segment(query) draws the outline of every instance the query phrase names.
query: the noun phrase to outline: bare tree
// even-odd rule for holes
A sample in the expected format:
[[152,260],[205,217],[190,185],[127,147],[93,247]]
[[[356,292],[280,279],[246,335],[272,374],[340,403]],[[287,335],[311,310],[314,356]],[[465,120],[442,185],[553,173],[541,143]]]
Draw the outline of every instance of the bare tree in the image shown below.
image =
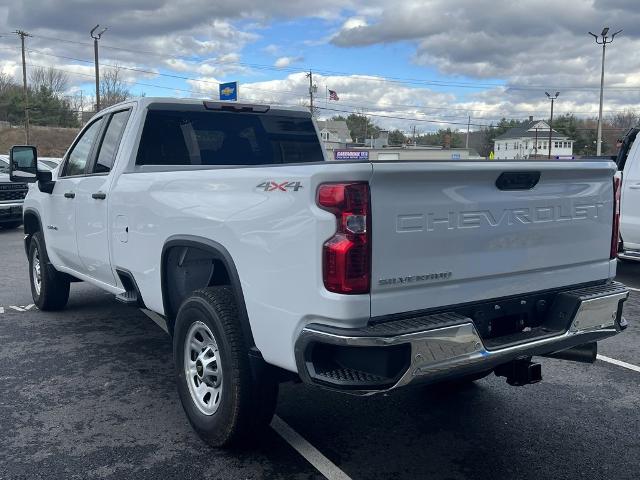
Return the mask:
[[105,108],[114,104],[125,101],[131,97],[131,92],[124,81],[119,67],[116,65],[115,67],[101,72],[100,85],[100,100],[101,108]]
[[14,80],[12,76],[4,72],[0,72],[0,96],[5,94],[9,91],[17,87],[17,85]]
[[44,88],[55,95],[60,95],[67,90],[69,83],[69,76],[64,72],[52,67],[35,67],[30,71],[29,78],[30,84],[33,89],[37,91]]
[[640,115],[635,110],[629,109],[625,109],[624,111],[613,114],[608,117],[606,121],[610,127],[626,130],[632,127],[637,126],[640,120]]

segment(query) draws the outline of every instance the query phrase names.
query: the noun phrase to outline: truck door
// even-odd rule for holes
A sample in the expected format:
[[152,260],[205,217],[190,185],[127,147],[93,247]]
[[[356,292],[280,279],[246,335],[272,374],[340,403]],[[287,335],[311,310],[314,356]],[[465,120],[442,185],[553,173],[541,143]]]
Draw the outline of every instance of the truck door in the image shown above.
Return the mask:
[[621,208],[621,236],[624,243],[625,249],[640,250],[640,157],[640,142],[634,142],[629,151],[626,162],[623,166],[623,176]]
[[78,252],[86,273],[93,278],[110,285],[115,285],[116,281],[110,260],[108,217],[108,197],[109,187],[113,177],[111,173],[128,118],[131,110],[127,109],[108,114],[105,119],[105,125],[100,134],[97,143],[96,152],[88,168],[88,175],[78,181],[76,197],[76,221]]
[[78,183],[86,174],[86,167],[94,149],[95,141],[102,127],[102,117],[87,126],[77,139],[67,155],[62,166],[49,201],[44,205],[48,210],[45,215],[45,237],[48,254],[53,262],[81,272],[84,270],[79,257],[76,238],[76,208]]

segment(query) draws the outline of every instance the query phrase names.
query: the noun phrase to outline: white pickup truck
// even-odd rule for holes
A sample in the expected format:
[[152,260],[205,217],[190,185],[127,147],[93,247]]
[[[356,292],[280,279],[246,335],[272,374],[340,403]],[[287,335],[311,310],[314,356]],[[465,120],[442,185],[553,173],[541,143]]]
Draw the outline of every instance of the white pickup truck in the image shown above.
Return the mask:
[[114,294],[117,299],[160,314],[172,336],[179,394],[190,422],[204,439],[216,447],[243,442],[271,421],[280,381],[290,379],[354,394],[369,395],[413,384],[476,379],[494,372],[516,386],[540,381],[542,368],[531,359],[541,354],[593,363],[597,341],[616,334],[627,326],[621,311],[628,289],[613,280],[616,270],[619,186],[613,161],[549,161],[327,162],[312,117],[302,110],[204,101],[143,98],[102,110],[81,131],[55,172],[38,172],[35,148],[17,145],[11,152],[12,179],[38,183],[25,200],[24,229],[34,303],[42,310],[61,309],[67,303],[70,281],[86,281]]
[[637,136],[640,131],[640,127],[634,127],[629,130],[623,139],[622,144],[617,155],[616,162],[621,172],[622,180],[621,205],[620,233],[619,258],[627,260],[640,261],[640,142],[636,142]]

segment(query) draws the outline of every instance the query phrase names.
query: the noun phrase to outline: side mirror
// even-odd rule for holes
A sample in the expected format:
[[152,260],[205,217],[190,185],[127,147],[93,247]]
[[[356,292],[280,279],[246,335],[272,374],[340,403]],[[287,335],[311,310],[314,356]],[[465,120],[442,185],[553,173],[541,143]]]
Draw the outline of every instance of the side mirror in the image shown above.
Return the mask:
[[22,146],[13,146],[10,151],[10,180],[13,182],[30,183],[34,183],[38,180],[37,161],[37,148],[33,146],[20,145]]

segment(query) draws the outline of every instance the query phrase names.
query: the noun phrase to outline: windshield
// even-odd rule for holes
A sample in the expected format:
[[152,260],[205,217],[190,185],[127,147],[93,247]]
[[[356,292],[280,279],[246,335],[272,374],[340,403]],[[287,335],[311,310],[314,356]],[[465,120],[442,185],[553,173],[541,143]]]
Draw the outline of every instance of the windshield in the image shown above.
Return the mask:
[[0,173],[10,174],[9,173],[9,163],[6,161],[2,159],[0,159]]

